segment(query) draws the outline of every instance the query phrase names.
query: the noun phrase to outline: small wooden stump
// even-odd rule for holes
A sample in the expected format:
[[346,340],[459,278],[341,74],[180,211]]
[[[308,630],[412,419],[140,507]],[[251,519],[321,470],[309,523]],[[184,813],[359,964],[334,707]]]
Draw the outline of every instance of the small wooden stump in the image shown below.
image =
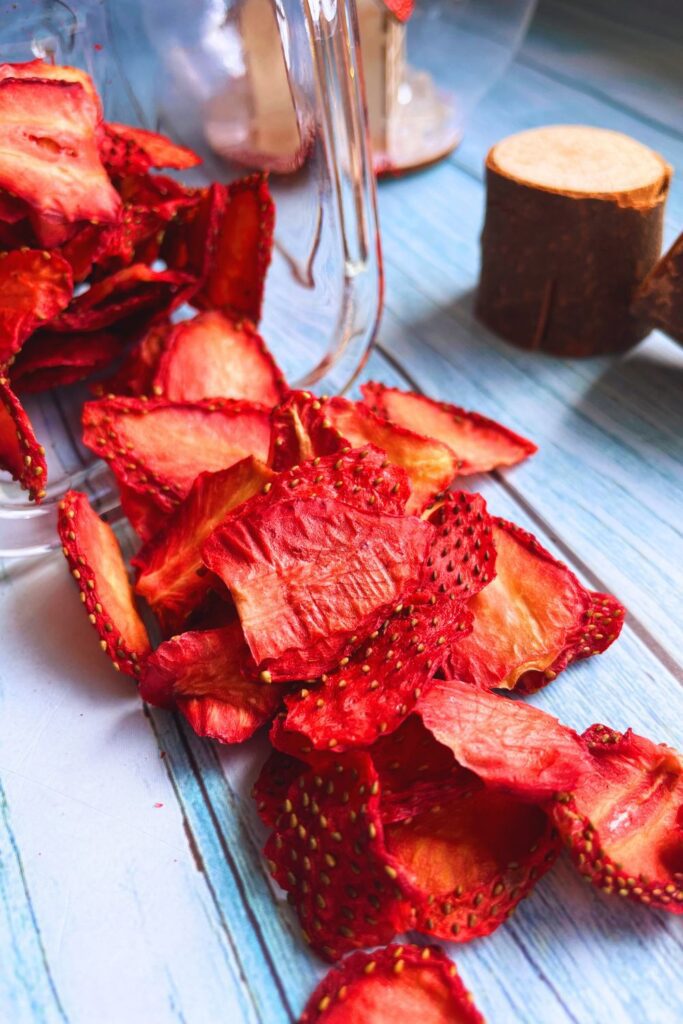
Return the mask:
[[486,160],[487,190],[486,216],[482,237],[482,264],[476,311],[482,322],[517,346],[567,356],[585,356],[625,350],[643,338],[651,327],[628,309],[637,286],[654,266],[661,251],[663,212],[672,170],[659,155],[630,137],[616,132],[583,126],[548,126],[507,137],[491,149]]
[[642,283],[636,293],[632,306],[632,312],[653,327],[658,328],[683,345],[683,233],[665,255],[661,258]]

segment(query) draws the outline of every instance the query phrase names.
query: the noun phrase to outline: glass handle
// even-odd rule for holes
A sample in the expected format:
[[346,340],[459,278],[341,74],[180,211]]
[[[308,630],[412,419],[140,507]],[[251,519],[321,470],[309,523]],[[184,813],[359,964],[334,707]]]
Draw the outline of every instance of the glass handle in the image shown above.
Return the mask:
[[336,219],[343,279],[337,324],[335,349],[316,371],[302,382],[306,386],[314,383],[338,392],[349,388],[366,361],[379,325],[383,299],[383,274],[374,177],[370,158],[364,85],[358,42],[358,25],[354,0],[301,0],[313,59],[314,84],[320,116],[318,128],[334,193],[331,209]]

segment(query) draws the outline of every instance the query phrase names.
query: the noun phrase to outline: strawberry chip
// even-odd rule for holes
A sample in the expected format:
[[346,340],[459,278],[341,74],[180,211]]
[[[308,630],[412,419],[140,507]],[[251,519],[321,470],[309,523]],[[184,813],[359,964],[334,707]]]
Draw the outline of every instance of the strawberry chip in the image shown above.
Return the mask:
[[[601,595],[594,598],[582,585],[566,565],[557,560],[530,534],[502,518],[494,525],[494,538],[497,554],[497,576],[494,582],[472,600],[470,607],[474,617],[474,630],[451,654],[448,674],[483,689],[492,688],[534,690],[550,681],[571,661],[604,649],[618,633],[616,623],[624,613],[618,603]],[[598,611],[599,618],[594,621],[594,599],[613,601]],[[604,622],[605,632],[592,627]],[[589,640],[596,632],[601,639]]]
[[257,402],[269,407],[277,405],[287,391],[287,386],[281,373],[259,334],[245,321],[233,321],[218,310],[212,310],[178,323],[167,337],[154,380],[153,392],[178,401],[217,397],[241,399]]
[[57,65],[38,59],[21,63],[0,65],[0,80],[8,78],[25,78],[77,83],[81,86],[91,101],[95,109],[95,119],[99,122],[101,118],[101,103],[92,79],[84,70],[69,65]]
[[228,186],[216,183],[201,192],[197,205],[183,214],[165,239],[163,255],[168,265],[195,275],[204,283],[192,301],[200,309],[219,309],[233,317],[246,317],[256,324],[260,316],[266,274],[271,257],[274,223],[274,207],[265,175],[255,174],[234,182]]
[[353,752],[340,758],[321,757],[290,785],[274,835],[268,841],[265,851],[273,877],[287,892],[298,913],[306,940],[328,960],[335,960],[351,949],[384,943],[408,928],[413,917],[410,900],[421,895],[399,876],[400,866],[385,848],[380,812],[379,782],[369,755],[364,752]]
[[38,502],[46,495],[47,467],[44,448],[38,443],[27,415],[19,400],[12,390],[10,383],[5,377],[0,376],[0,468],[9,472],[29,494],[30,498]]
[[463,493],[450,494],[429,519],[435,530],[416,591],[406,596],[380,629],[366,637],[356,652],[326,676],[318,686],[303,689],[286,699],[288,712],[280,740],[292,754],[302,750],[299,743],[292,749],[289,733],[302,735],[314,749],[344,749],[372,744],[381,734],[394,731],[414,708],[450,655],[472,626],[467,606],[470,596],[489,583],[495,568],[495,552],[491,538],[491,525],[482,496]]
[[450,680],[436,682],[420,701],[418,711],[424,724],[437,741],[449,748],[460,765],[475,773],[491,788],[499,789],[517,798],[539,803],[552,798],[558,792],[571,790],[590,768],[580,736],[552,716],[530,705],[494,694],[476,691],[467,684]]
[[0,254],[0,293],[2,297],[0,308],[0,365],[5,364],[18,352],[24,342],[36,328],[60,313],[70,302],[73,290],[73,280],[70,265],[58,255],[40,250],[19,250]]
[[438,494],[446,489],[455,479],[458,469],[458,461],[455,455],[445,444],[391,423],[378,416],[365,406],[337,397],[324,403],[322,417],[333,426],[347,443],[356,448],[370,442],[385,451],[390,461],[406,470],[410,481],[412,492],[407,511],[419,512],[431,504]]
[[263,461],[267,455],[269,440],[269,419],[267,410],[257,405],[226,400],[176,403],[161,398],[149,399],[117,397],[87,402],[83,410],[84,444],[108,462],[118,481],[133,489],[153,495],[162,508],[170,509],[187,495],[197,475],[204,471],[214,472],[228,467],[252,454]]
[[177,630],[201,602],[210,588],[219,581],[205,569],[201,556],[201,549],[204,542],[230,511],[263,489],[274,474],[263,464],[251,456],[222,471],[198,475],[184,501],[167,520],[162,529],[138,553],[132,561],[140,570],[135,589],[147,602],[160,620],[165,631]]
[[96,134],[98,111],[93,101],[80,82],[37,78],[5,78],[0,81],[0,187],[28,203],[31,225],[41,245],[51,247],[64,243],[73,232],[74,226],[84,221],[115,222],[121,213],[121,200],[109,180],[99,157]]
[[361,386],[365,403],[376,413],[397,425],[443,442],[459,457],[459,476],[485,472],[518,463],[538,450],[536,445],[505,427],[475,412],[470,412],[448,403],[435,401],[423,395],[388,387],[378,382],[368,382]]
[[307,768],[305,763],[289,755],[273,749],[262,767],[252,792],[260,818],[268,827],[275,828],[281,815],[285,813],[283,807],[290,787]]
[[355,952],[327,974],[311,996],[298,1024],[385,1024],[389,1021],[406,1022],[413,1020],[428,1024],[484,1024],[484,1019],[476,1008],[453,963],[435,946],[394,945],[370,952]]
[[137,490],[118,481],[117,482],[122,510],[140,539],[145,543],[164,529],[170,514],[169,509],[160,505],[156,497],[143,490]]
[[228,586],[236,605],[251,653],[265,680],[313,679],[332,668],[355,639],[372,633],[417,580],[430,538],[430,526],[412,517],[389,515],[373,510],[365,511],[335,499],[292,496],[283,500],[276,491],[253,505],[245,505],[216,531],[203,548],[204,561]]
[[561,847],[557,832],[542,808],[487,789],[471,772],[470,779],[456,792],[446,792],[408,818],[384,826],[385,847],[424,896],[416,906],[415,928],[428,934],[453,941],[464,942],[492,933],[508,917],[519,902],[529,894],[536,882],[553,865]]
[[273,411],[271,419],[272,427],[269,463],[276,471],[280,472],[316,458],[348,450],[349,446],[330,422],[320,415],[324,403],[308,391],[292,391]]
[[121,340],[113,334],[102,332],[91,332],[80,334],[64,334],[43,330],[32,335],[24,345],[11,367],[11,380],[17,390],[25,393],[42,391],[80,381],[110,363],[120,352]]
[[139,676],[141,660],[145,659],[149,651],[149,642],[145,628],[135,607],[134,600],[120,548],[112,530],[92,509],[85,494],[69,490],[59,505],[58,527],[64,553],[74,578],[77,582],[89,618],[98,633],[102,650],[109,655],[116,669],[135,677]]
[[220,629],[184,633],[162,643],[146,661],[140,680],[140,695],[147,702],[163,707],[174,707],[182,713],[197,734],[229,744],[243,742],[272,717],[281,699],[278,687],[268,687],[245,678],[241,670],[248,653],[239,624],[233,623]]
[[168,312],[187,299],[195,286],[194,279],[174,271],[154,271],[144,264],[134,264],[118,271],[96,283],[72,301],[69,307],[52,321],[50,326],[61,331],[88,331],[101,330],[129,317],[149,316],[158,312]]
[[97,382],[92,389],[93,393],[99,395],[122,395],[138,397],[152,394],[153,380],[166,337],[172,328],[166,318],[156,319],[131,349],[115,374],[105,380]]
[[150,168],[163,168],[186,169],[197,166],[202,162],[200,157],[189,148],[176,144],[165,136],[145,129],[123,124],[109,122],[104,125],[104,137],[102,145],[103,160],[111,172],[115,174],[146,171]]
[[593,725],[583,735],[590,767],[575,786],[558,795],[553,810],[554,820],[582,875],[603,890],[676,914],[683,914],[683,758],[674,750],[628,731],[622,734],[601,725]]

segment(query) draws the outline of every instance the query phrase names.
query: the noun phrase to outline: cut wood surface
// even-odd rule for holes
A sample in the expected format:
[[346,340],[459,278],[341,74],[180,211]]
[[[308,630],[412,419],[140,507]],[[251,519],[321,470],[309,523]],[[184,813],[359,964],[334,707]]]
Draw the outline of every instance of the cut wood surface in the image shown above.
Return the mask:
[[566,124],[535,128],[506,137],[490,149],[486,162],[486,211],[481,243],[481,269],[476,308],[480,319],[504,338],[520,347],[571,356],[586,356],[628,349],[649,332],[649,324],[632,313],[630,303],[638,285],[657,262],[662,246],[664,205],[668,191],[671,169],[657,153],[625,134],[591,126]]
[[[273,890],[259,853],[264,837],[248,793],[267,748],[262,738],[230,750],[196,738],[169,712],[143,711],[131,681],[115,674],[97,646],[59,552],[51,559],[5,566],[0,589],[3,648],[0,666],[0,1020],[21,1024],[292,1024],[326,967],[307,951],[287,903]],[[491,508],[532,531],[588,584],[615,592],[629,610],[623,636],[603,657],[574,666],[531,700],[577,728],[601,721],[683,747],[683,601],[680,588],[683,427],[683,349],[657,332],[624,356],[573,362],[530,353],[505,344],[474,319],[472,293],[478,277],[478,237],[483,215],[483,161],[489,147],[511,132],[549,123],[590,123],[625,131],[682,169],[683,52],[670,30],[665,41],[622,18],[622,4],[599,0],[600,17],[545,0],[519,59],[478,112],[461,147],[448,161],[406,180],[388,182],[379,190],[389,299],[380,344],[364,376],[404,388],[408,381],[431,395],[499,419],[541,446],[533,459],[480,482]],[[677,1024],[682,1019],[680,965],[683,960],[682,922],[609,897],[585,884],[564,858],[506,924],[484,941],[448,948],[489,1024]],[[73,442],[59,425],[72,415],[57,395],[43,406],[38,429],[54,437],[60,460],[71,471],[79,466],[77,414],[72,419]],[[683,226],[683,184],[674,177],[665,218],[666,241],[670,244]]]

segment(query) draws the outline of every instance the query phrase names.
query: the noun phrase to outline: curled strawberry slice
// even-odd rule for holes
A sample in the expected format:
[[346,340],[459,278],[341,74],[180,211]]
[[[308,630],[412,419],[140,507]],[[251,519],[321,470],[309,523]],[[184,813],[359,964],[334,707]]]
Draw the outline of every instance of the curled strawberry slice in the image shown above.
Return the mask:
[[589,758],[589,769],[575,785],[557,797],[553,810],[554,820],[581,874],[604,891],[677,914],[683,913],[683,759],[676,751],[628,731],[622,734],[601,725],[594,725],[582,735]]
[[165,641],[146,660],[140,681],[140,694],[143,699],[156,705],[175,708],[183,714],[197,734],[229,744],[243,742],[272,717],[281,699],[278,687],[265,686],[244,677],[242,669],[248,653],[239,624],[235,622],[222,628],[203,631],[190,631]]
[[46,495],[47,467],[44,448],[39,444],[27,415],[20,401],[13,391],[7,378],[0,376],[0,468],[9,472],[29,494],[30,498],[38,502]]
[[61,312],[69,304],[73,291],[73,279],[70,265],[58,255],[46,251],[24,249],[0,254],[0,294],[2,298],[0,308],[0,365],[6,364],[20,349],[22,345],[35,329]]
[[475,412],[470,412],[445,402],[439,402],[419,394],[388,387],[378,382],[367,382],[361,388],[365,402],[372,410],[397,425],[443,442],[458,456],[460,476],[485,472],[518,463],[538,451],[535,444],[505,427]]
[[265,465],[250,457],[225,470],[199,474],[183,502],[135,557],[132,562],[140,569],[135,589],[148,603],[158,617],[166,631],[174,631],[181,627],[193,610],[197,608],[211,587],[219,582],[205,567],[200,553],[203,543],[229,512],[264,488],[274,475]]
[[116,669],[135,677],[139,676],[141,664],[149,652],[149,642],[145,628],[136,609],[133,594],[120,548],[111,527],[100,519],[92,509],[85,494],[70,490],[60,503],[58,526],[65,556],[81,594],[81,598],[90,620],[99,635],[101,649],[109,655]]
[[425,1024],[484,1024],[484,1019],[475,1006],[454,965],[437,947],[404,945],[396,945],[369,952],[356,952],[329,972],[313,993],[300,1019],[300,1024],[384,1024],[388,1021],[420,1020]]
[[37,392],[79,381],[107,365],[120,353],[121,340],[113,334],[104,332],[69,333],[65,334],[44,330],[32,334],[11,366],[11,379],[17,390],[23,392]]
[[151,168],[163,168],[186,169],[196,166],[201,163],[201,158],[190,149],[173,142],[164,135],[141,128],[119,123],[107,122],[104,126],[104,134],[101,143],[102,159],[112,175],[143,172]]

